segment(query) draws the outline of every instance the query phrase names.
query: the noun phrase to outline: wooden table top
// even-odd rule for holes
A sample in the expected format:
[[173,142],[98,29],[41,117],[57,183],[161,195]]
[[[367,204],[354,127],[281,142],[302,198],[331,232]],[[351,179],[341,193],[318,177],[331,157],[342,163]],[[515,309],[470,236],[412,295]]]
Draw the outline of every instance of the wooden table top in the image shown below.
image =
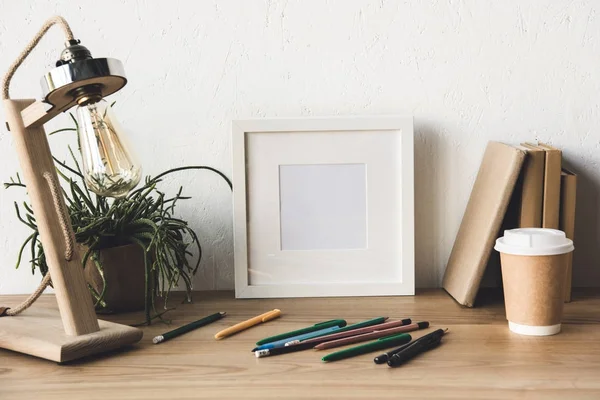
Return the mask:
[[[407,399],[411,398],[480,399],[600,399],[600,290],[575,291],[573,302],[566,305],[562,334],[550,337],[527,337],[513,334],[508,329],[501,297],[485,296],[476,309],[461,308],[443,290],[424,290],[411,297],[234,300],[232,292],[198,292],[193,305],[171,302],[178,307],[169,313],[173,326],[157,323],[144,328],[144,339],[135,347],[62,365],[0,349],[0,399],[255,399],[309,398],[314,399]],[[352,323],[376,316],[430,321],[433,327],[423,332],[414,332],[415,337],[440,327],[450,329],[441,346],[396,369],[373,364],[374,353],[332,363],[323,363],[319,359],[330,351],[319,352],[311,350],[273,357],[257,359],[250,351],[257,340],[271,335],[296,329],[325,320],[343,318]],[[217,311],[227,311],[227,318],[159,345],[153,345],[151,341],[154,336]],[[219,341],[213,338],[216,331],[274,308],[281,308],[283,317]],[[141,314],[126,314],[103,318],[122,323],[134,323],[141,321]],[[48,295],[42,297],[34,307],[56,307],[54,296]],[[16,304],[23,296],[0,296],[0,305]]]

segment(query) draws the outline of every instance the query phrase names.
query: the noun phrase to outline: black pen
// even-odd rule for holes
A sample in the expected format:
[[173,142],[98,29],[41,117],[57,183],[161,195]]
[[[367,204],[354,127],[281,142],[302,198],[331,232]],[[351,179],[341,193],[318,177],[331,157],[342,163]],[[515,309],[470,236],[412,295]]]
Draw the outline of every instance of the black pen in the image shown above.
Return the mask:
[[158,344],[165,341],[173,338],[198,328],[209,324],[218,320],[222,318],[226,315],[226,312],[219,312],[201,319],[178,328],[153,338],[153,343]]
[[433,336],[439,336],[443,335],[444,331],[440,329],[432,332],[428,334],[416,339],[411,342],[389,351],[378,356],[373,359],[376,364],[383,364],[387,362],[392,356],[402,351],[415,343],[420,340],[426,340]]
[[374,362],[377,364],[383,364],[387,362],[393,355],[401,351],[414,344],[418,339],[416,340],[411,342],[403,345],[395,349],[382,354],[374,358]]
[[387,363],[389,367],[396,367],[401,365],[420,354],[436,347],[441,343],[441,339],[445,332],[443,329],[439,329],[417,340],[407,347],[392,356]]

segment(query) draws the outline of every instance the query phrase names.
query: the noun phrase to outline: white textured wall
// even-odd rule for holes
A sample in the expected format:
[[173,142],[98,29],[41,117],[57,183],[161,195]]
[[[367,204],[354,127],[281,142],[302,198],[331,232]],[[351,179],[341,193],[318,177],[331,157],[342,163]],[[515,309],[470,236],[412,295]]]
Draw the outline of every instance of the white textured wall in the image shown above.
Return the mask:
[[[580,174],[575,285],[600,285],[600,269],[597,256],[600,243],[600,15],[595,1],[369,1],[350,0],[328,1],[59,1],[49,2],[0,0],[0,71],[4,71],[47,16],[62,14],[70,21],[76,34],[96,55],[123,59],[130,81],[123,91],[116,95],[117,109],[137,146],[146,173],[155,174],[167,168],[190,164],[208,164],[230,174],[230,119],[251,117],[353,115],[411,112],[416,118],[416,201],[417,285],[438,286],[487,140],[514,142],[541,139],[563,148],[567,163]],[[194,288],[227,290],[233,287],[231,199],[226,185],[207,173],[185,173],[167,182],[171,189],[180,184],[195,198],[179,210],[200,234],[206,254]],[[0,190],[0,293],[30,292],[36,282],[25,265],[18,272],[13,269],[17,248],[28,232],[14,217],[12,202],[21,198],[17,191]],[[38,78],[53,62],[61,49],[62,37],[58,30],[51,32],[13,80],[13,95],[21,97],[39,96]],[[7,179],[18,167],[9,134],[0,134],[0,178]],[[62,155],[69,135],[50,138],[54,151]],[[63,116],[50,127],[61,127],[69,121]]]

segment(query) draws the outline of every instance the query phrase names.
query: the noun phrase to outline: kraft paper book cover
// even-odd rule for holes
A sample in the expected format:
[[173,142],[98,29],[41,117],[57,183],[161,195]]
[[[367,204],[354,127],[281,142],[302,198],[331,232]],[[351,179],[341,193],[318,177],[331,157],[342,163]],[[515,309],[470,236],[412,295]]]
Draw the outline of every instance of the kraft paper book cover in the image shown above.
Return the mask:
[[512,146],[497,142],[489,142],[486,149],[448,262],[442,286],[459,303],[468,307],[473,307],[478,290],[497,236],[526,156],[526,152]]

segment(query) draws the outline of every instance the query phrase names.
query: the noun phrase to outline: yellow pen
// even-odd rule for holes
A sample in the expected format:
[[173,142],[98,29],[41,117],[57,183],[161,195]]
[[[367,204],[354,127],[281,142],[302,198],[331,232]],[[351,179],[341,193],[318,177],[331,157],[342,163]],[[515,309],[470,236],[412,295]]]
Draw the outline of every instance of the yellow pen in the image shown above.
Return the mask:
[[281,311],[278,309],[273,310],[265,313],[225,329],[219,332],[214,337],[218,340],[247,329],[255,325],[266,322],[279,317],[281,315]]

